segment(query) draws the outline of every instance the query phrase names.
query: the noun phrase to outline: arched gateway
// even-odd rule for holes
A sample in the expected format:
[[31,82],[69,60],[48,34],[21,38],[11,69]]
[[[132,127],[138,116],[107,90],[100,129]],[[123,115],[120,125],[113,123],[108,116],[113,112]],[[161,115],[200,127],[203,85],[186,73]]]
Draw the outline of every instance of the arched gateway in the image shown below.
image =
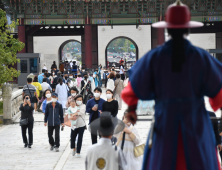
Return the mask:
[[129,37],[121,36],[119,37],[117,37],[111,40],[106,47],[105,54],[106,66],[110,67],[113,66],[117,67],[119,66],[119,62],[122,58],[126,63],[126,66],[129,68],[133,66],[138,59],[139,53],[138,47],[136,43],[131,39]]
[[66,61],[64,60],[72,61],[70,60],[74,61],[77,61],[82,62],[82,57],[81,42],[80,42],[76,40],[72,39],[70,40],[66,40],[68,41],[63,42],[59,48],[59,60]]

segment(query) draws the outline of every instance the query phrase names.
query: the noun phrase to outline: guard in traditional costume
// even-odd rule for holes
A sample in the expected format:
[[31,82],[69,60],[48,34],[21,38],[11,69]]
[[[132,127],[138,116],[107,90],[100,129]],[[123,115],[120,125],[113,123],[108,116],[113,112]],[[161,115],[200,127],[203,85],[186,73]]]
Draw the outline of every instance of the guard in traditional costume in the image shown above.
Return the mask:
[[199,27],[203,25],[201,22],[190,21],[191,15],[188,7],[179,1],[174,4],[169,6],[166,12],[166,21],[155,23],[151,26],[158,28],[167,28],[169,34],[172,38],[164,44],[152,50],[139,60],[129,72],[129,78],[130,82],[127,87],[123,90],[122,95],[123,100],[128,104],[131,110],[128,116],[133,124],[138,119],[135,112],[138,99],[145,100],[155,100],[155,120],[154,127],[148,138],[144,156],[143,170],[220,170],[220,164],[218,163],[216,143],[209,115],[205,109],[204,96],[208,96],[212,107],[215,111],[222,106],[222,65],[218,60],[214,58],[206,51],[200,48],[193,46],[184,36],[189,33],[189,28]]
[[93,121],[90,125],[90,130],[92,134],[97,135],[97,131],[101,136],[101,137],[98,143],[93,145],[88,148],[86,158],[85,164],[86,170],[127,170],[126,167],[127,167],[127,163],[123,154],[122,150],[116,146],[112,146],[111,139],[112,135],[120,132],[125,128],[125,124],[121,121],[114,117],[112,117],[110,112],[103,112],[99,118]]

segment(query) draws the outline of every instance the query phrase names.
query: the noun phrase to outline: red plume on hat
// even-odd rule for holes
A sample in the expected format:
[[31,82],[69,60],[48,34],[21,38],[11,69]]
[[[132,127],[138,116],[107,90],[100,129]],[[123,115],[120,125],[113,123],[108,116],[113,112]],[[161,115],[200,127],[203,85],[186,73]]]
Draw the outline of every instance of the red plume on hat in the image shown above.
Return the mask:
[[165,21],[162,21],[155,23],[152,24],[152,27],[159,28],[192,28],[204,26],[202,22],[193,21],[189,21],[191,20],[191,14],[189,8],[185,5],[180,2],[180,0],[177,0],[175,4],[169,5],[166,11],[165,17]]

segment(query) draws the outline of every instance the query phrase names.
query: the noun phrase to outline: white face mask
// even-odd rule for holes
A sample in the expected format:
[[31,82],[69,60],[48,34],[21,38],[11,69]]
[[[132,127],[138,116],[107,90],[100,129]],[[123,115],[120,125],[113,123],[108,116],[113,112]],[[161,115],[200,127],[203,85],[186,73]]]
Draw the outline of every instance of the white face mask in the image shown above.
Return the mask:
[[52,74],[55,75],[55,73]]
[[100,93],[94,93],[95,98],[96,98],[100,97]]
[[73,76],[71,76],[68,78],[73,78]]
[[46,98],[51,98],[51,94],[46,94]]
[[74,97],[75,95],[76,97],[76,93],[75,93],[70,94]]
[[111,99],[112,98],[112,94],[106,94],[107,99]]
[[82,101],[76,101],[76,102],[77,105],[81,105],[82,103]]
[[57,102],[57,98],[52,98],[52,102],[55,102],[53,103]]

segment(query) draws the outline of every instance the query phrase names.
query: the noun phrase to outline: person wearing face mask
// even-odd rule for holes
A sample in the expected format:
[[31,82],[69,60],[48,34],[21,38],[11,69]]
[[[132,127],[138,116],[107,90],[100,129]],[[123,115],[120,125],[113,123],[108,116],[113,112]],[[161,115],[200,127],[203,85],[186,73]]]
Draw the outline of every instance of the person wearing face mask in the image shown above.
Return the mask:
[[[34,121],[33,112],[34,108],[32,104],[31,103],[31,99],[30,99],[31,97],[27,94],[25,94],[23,98],[24,103],[21,104],[19,109],[21,112],[21,119],[28,119],[28,123],[27,125],[23,125],[21,126],[23,142],[24,142],[24,148],[27,148],[28,145],[28,148],[32,148],[31,147],[33,143],[33,127]],[[28,141],[27,139],[26,132],[28,128]]]
[[[75,153],[77,153],[77,158],[78,158],[82,157],[80,155],[82,144],[83,135],[86,128],[85,118],[86,106],[87,105],[83,104],[83,96],[81,95],[77,95],[75,98],[75,100],[77,108],[77,112],[72,115],[73,116],[77,117],[76,122],[75,128],[71,130],[71,149],[73,149],[72,155],[75,156]],[[77,135],[78,135],[77,145],[77,149],[75,146],[75,143]]]
[[78,91],[81,91],[81,82],[82,80],[81,73],[77,73],[77,79],[76,77],[77,83],[77,87]]
[[95,87],[101,87],[102,86],[101,83],[101,77],[100,68],[96,68],[94,73],[95,79]]
[[56,91],[54,92],[58,94],[58,101],[61,105],[62,103],[62,105],[65,110],[66,106],[65,106],[67,101],[69,89],[65,83],[64,84],[62,78],[59,78],[58,80],[59,83],[56,87]]
[[[90,114],[89,120],[89,124],[95,120],[100,117],[100,111],[102,111],[102,107],[104,102],[105,102],[105,100],[101,98],[100,97],[102,93],[102,89],[100,87],[96,87],[94,90],[94,98],[90,99],[87,103],[86,108],[86,112]],[[97,135],[91,134],[91,136],[92,144],[98,143],[97,142]]]
[[103,111],[111,112],[111,115],[114,117],[116,117],[118,113],[118,103],[117,101],[113,99],[113,91],[109,89],[107,89],[106,92],[107,101],[103,103],[102,110]]
[[109,89],[113,91],[115,88],[114,82],[115,74],[111,72],[108,77],[107,85],[107,89]]
[[79,94],[83,95],[83,103],[86,104],[89,98],[89,96],[93,95],[91,91],[92,89],[92,85],[91,81],[88,80],[88,74],[86,71],[84,74],[84,77],[82,81],[81,82],[81,93]]
[[67,108],[70,107],[70,102],[75,99],[75,98],[78,94],[79,92],[77,88],[76,87],[72,87],[70,90],[71,97],[70,95],[67,100],[66,105]]
[[[57,93],[53,93],[52,96],[52,102],[48,103],[46,106],[45,113],[44,124],[46,127],[48,123],[48,135],[50,147],[50,150],[53,151],[54,147],[56,152],[59,152],[60,140],[60,123],[62,127],[63,126],[64,126],[63,110],[62,105],[57,102],[58,98],[58,94]],[[54,141],[53,135],[54,129],[55,131],[55,139]]]
[[51,102],[52,102],[51,91],[52,90],[47,89],[44,93],[43,95],[44,99],[44,101],[43,101],[41,106],[40,109],[40,111],[41,109],[44,114],[45,114],[46,105]]
[[68,79],[67,82],[67,83],[70,88],[78,86],[77,85],[77,80],[72,76],[74,75],[70,74]]

